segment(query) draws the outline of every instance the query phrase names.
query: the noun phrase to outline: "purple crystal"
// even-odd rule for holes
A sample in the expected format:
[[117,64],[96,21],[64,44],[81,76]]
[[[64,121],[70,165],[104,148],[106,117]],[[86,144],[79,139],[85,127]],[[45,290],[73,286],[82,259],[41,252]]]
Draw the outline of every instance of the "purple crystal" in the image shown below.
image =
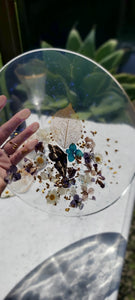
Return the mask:
[[21,179],[21,175],[18,171],[17,167],[15,165],[11,165],[9,169],[7,171],[7,175],[4,179],[4,181],[8,184],[9,184],[13,181],[17,181],[17,180]]
[[82,203],[82,199],[80,198],[78,194],[76,194],[73,196],[73,200],[70,202],[70,206],[75,208],[79,207],[80,210],[83,209],[84,204]]
[[79,202],[79,196],[80,195],[76,194],[73,196],[73,199],[77,202]]
[[90,163],[91,159],[90,158],[90,154],[86,152],[84,154],[84,159],[86,164]]

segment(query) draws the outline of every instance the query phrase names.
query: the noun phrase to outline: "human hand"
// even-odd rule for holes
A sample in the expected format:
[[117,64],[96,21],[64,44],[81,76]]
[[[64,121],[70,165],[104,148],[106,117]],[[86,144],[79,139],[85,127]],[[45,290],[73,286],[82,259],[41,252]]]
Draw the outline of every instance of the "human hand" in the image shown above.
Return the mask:
[[[20,133],[13,138],[8,140],[6,143],[6,141],[18,126],[28,118],[30,114],[30,110],[28,109],[24,109],[14,115],[10,120],[3,124],[0,128],[0,196],[6,186],[6,183],[4,179],[5,178],[7,174],[7,170],[9,170],[10,166],[18,164],[24,156],[25,156],[33,150],[38,141],[39,140],[35,139],[31,141],[26,142],[23,146],[24,147],[20,147],[30,136],[36,132],[40,125],[36,122],[32,123],[31,125],[26,128]],[[6,103],[6,97],[2,95],[1,97],[0,95],[0,112]]]

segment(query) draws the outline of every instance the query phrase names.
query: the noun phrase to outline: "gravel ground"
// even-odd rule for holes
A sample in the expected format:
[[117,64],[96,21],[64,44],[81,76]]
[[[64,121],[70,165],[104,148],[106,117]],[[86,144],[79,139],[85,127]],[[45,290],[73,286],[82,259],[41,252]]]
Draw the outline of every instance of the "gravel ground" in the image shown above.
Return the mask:
[[129,237],[126,254],[125,258],[125,262],[123,268],[122,276],[121,281],[119,292],[118,300],[135,300],[135,210],[134,210],[131,227]]

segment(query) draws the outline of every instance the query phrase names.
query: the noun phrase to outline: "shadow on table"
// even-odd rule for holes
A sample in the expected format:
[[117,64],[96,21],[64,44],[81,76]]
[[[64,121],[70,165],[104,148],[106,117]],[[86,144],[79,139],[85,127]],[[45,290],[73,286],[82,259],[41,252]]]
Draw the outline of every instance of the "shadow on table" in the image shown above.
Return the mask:
[[87,300],[85,299],[94,300],[103,300],[111,295],[116,290],[119,288],[119,284],[125,251],[126,245],[125,239],[118,233],[109,232],[92,236],[70,245],[57,253],[46,260],[27,275],[9,294],[4,300],[68,300]]

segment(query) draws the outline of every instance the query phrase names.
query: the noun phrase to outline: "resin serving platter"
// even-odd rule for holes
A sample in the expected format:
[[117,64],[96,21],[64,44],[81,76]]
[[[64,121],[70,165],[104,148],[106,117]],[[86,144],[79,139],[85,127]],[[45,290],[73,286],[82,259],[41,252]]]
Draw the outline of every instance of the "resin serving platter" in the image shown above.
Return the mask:
[[9,185],[9,189],[28,204],[46,212],[60,215],[71,216],[89,215],[100,211],[108,207],[120,198],[126,190],[133,178],[135,169],[135,134],[134,129],[135,119],[132,105],[124,91],[112,75],[93,61],[82,55],[72,52],[60,49],[38,49],[19,56],[11,61],[3,67],[0,73],[0,91],[7,96],[8,102],[1,119],[2,124],[20,109],[27,107],[31,109],[31,118],[17,130],[17,134],[27,125],[37,119],[40,123],[40,128],[36,136],[39,142],[35,150],[19,164],[17,172],[19,171],[21,175],[21,179]]
[[[133,149],[135,149],[134,129],[127,125],[109,125],[88,121],[55,117],[44,119],[44,129],[39,129],[37,136],[40,142],[35,151],[21,163],[19,167],[22,177],[22,179],[12,183],[9,188],[27,203],[46,212],[71,216],[85,215],[92,214],[104,209],[112,204],[122,196],[132,179],[134,172],[135,159],[133,153]],[[61,124],[60,128],[54,127],[54,123]],[[69,135],[64,146],[65,140],[65,132]],[[70,131],[75,125],[75,132]],[[68,126],[70,129],[68,132]]]

